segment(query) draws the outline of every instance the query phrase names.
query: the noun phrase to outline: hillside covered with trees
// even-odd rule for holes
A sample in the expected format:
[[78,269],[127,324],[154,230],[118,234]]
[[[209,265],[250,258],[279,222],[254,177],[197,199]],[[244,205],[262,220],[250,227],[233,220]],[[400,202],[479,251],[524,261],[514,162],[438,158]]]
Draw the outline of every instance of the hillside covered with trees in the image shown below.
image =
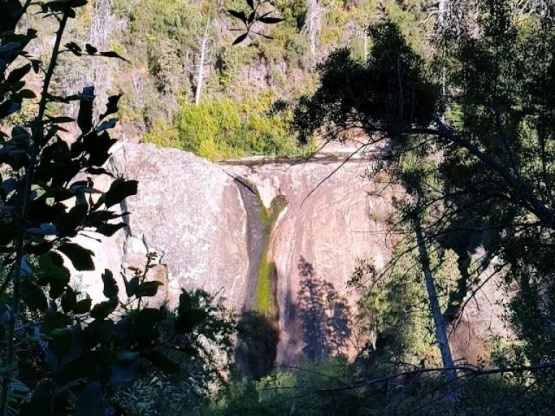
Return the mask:
[[[555,229],[555,95],[555,4],[552,0],[408,1],[323,0],[229,1],[56,0],[43,2],[0,0],[0,301],[1,413],[31,415],[189,415],[550,415],[555,407],[555,298],[553,240]],[[276,336],[273,313],[263,308],[240,317],[206,291],[182,291],[175,311],[148,303],[158,292],[162,283],[154,278],[155,255],[147,254],[144,268],[130,270],[119,287],[112,270],[97,271],[105,300],[97,303],[76,288],[75,276],[94,269],[93,252],[74,240],[76,236],[111,236],[126,226],[125,199],[137,193],[137,180],[115,177],[105,166],[115,141],[111,132],[128,140],[178,148],[215,160],[248,155],[308,155],[324,143],[354,138],[362,150],[386,142],[388,161],[369,168],[367,177],[404,189],[388,222],[395,241],[391,260],[383,267],[362,259],[349,284],[361,294],[357,318],[367,341],[354,360],[332,355],[293,367],[272,369],[272,362],[256,377],[245,377],[235,365],[237,338],[257,352]],[[483,340],[487,354],[477,362],[455,362],[450,335],[477,292],[492,278],[502,299],[505,334]],[[94,188],[97,175],[114,177],[105,192]],[[263,216],[271,229],[286,200]]]
[[[427,38],[433,27],[434,4],[385,2],[383,6],[373,1],[276,1],[263,5],[285,20],[280,24],[259,25],[262,35],[251,36],[238,47],[232,41],[241,33],[242,23],[226,11],[230,9],[242,11],[248,8],[245,1],[106,1],[89,2],[68,28],[68,37],[91,44],[100,49],[113,50],[126,58],[128,62],[116,60],[86,62],[66,56],[67,68],[77,65],[82,70],[68,73],[60,70],[56,87],[71,95],[84,83],[94,83],[101,99],[112,93],[123,92],[120,114],[124,135],[128,140],[152,142],[158,145],[182,148],[212,159],[253,154],[293,155],[307,153],[310,149],[299,148],[289,127],[292,106],[300,95],[313,91],[317,84],[316,64],[323,62],[330,52],[340,47],[351,47],[355,56],[364,59],[371,47],[366,31],[367,24],[381,20],[385,14],[398,23],[419,48],[426,48]],[[43,42],[34,45],[33,54],[48,55],[49,44],[46,36]],[[34,27],[42,28],[45,22],[40,18],[28,23]]]

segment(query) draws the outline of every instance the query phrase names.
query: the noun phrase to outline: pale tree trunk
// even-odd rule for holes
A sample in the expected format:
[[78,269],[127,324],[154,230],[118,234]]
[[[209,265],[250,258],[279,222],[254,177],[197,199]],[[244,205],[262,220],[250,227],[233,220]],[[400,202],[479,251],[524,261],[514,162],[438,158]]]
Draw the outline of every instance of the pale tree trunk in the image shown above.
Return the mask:
[[316,59],[317,47],[318,36],[320,31],[320,13],[319,0],[307,0],[307,18],[305,24],[305,30],[309,33],[311,55],[314,61]]
[[[446,15],[448,4],[447,5],[448,0],[439,0],[438,7],[438,26],[437,24],[438,31],[437,35],[441,37],[444,33],[446,26]],[[446,93],[446,69],[444,64],[442,67],[442,75],[441,79],[442,89],[442,97],[445,97]]]
[[[112,0],[96,0],[91,4],[92,10],[91,23],[87,35],[87,42],[99,50],[103,51],[110,50],[111,46],[111,40],[113,31],[117,24],[116,17],[113,10]],[[78,84],[94,85],[98,101],[104,103],[106,102],[109,95],[108,92],[112,87],[113,81],[113,66],[117,64],[113,60],[97,59],[90,60],[90,71],[85,75],[86,79]],[[101,107],[93,109],[97,117],[101,111]]]
[[210,32],[209,29],[210,21],[207,21],[204,34],[201,41],[200,57],[198,70],[196,90],[195,91],[195,104],[197,107],[200,103],[201,96],[204,79],[204,69],[207,52],[207,46]]
[[[428,250],[425,242],[421,225],[420,213],[417,213],[413,222],[413,227],[416,237],[420,260],[421,269],[423,273],[431,311],[434,323],[437,343],[440,350],[442,361],[443,368],[454,369],[454,363],[451,352],[448,339],[446,323],[440,307],[436,288],[433,276],[430,267],[430,260]],[[448,370],[446,373],[448,381],[455,383],[457,375],[455,370]],[[449,386],[454,388],[451,390],[455,392],[455,386]]]
[[441,33],[445,27],[445,15],[448,7],[447,2],[449,0],[439,0],[438,5],[438,27]]
[[368,59],[368,33],[366,29],[364,32],[364,62],[366,63]]

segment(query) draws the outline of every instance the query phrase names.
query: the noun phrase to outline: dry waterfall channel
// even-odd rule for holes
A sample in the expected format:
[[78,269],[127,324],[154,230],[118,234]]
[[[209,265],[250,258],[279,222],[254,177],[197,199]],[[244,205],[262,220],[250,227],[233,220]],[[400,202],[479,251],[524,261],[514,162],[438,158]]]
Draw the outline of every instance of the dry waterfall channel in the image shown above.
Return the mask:
[[[357,297],[345,289],[358,258],[371,258],[382,264],[388,259],[390,250],[384,232],[391,209],[392,188],[376,179],[367,179],[368,159],[351,160],[334,173],[343,162],[336,154],[301,164],[291,160],[248,160],[241,164],[237,161],[217,165],[186,152],[140,144],[125,144],[114,150],[109,167],[114,174],[139,180],[139,194],[128,199],[125,209],[130,212],[128,232],[98,243],[91,241],[86,242],[96,253],[97,269],[108,267],[117,272],[123,266],[142,267],[147,251],[158,252],[160,265],[153,276],[166,282],[162,298],[175,306],[181,289],[201,287],[225,297],[229,306],[241,313],[249,312],[245,325],[254,325],[264,342],[244,342],[244,372],[256,375],[276,364],[293,364],[305,357],[316,359],[338,353],[352,354],[357,347],[356,330],[349,325]],[[81,275],[81,286],[97,297],[102,297],[94,272]]]
[[[226,164],[215,164],[183,151],[159,148],[149,145],[125,144],[114,150],[109,168],[114,174],[139,180],[139,193],[128,199],[125,209],[131,212],[128,232],[98,243],[90,239],[86,243],[96,252],[97,269],[110,268],[116,272],[123,266],[142,267],[148,250],[158,252],[160,265],[154,271],[153,277],[166,282],[160,301],[175,305],[182,288],[191,289],[199,287],[224,296],[228,305],[244,315],[242,324],[251,326],[257,339],[244,341],[239,347],[240,361],[245,374],[259,375],[275,365],[292,365],[304,358],[316,360],[338,353],[352,355],[366,340],[357,338],[357,329],[351,325],[357,295],[345,289],[358,258],[372,259],[380,266],[390,257],[391,242],[386,239],[387,222],[392,213],[392,199],[399,190],[388,184],[385,175],[368,176],[368,159],[351,160],[339,168],[343,161],[336,156],[305,163],[293,163],[289,160],[232,161]],[[95,273],[84,273],[80,278],[81,287],[98,298],[102,297]]]

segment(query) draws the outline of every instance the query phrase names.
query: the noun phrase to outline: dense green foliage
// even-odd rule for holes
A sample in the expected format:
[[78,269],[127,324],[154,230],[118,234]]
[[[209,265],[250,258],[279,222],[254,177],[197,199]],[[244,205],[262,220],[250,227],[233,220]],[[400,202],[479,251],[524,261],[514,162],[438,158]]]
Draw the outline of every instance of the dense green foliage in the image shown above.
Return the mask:
[[[411,48],[398,27],[388,20],[371,29],[375,47],[366,62],[359,62],[347,49],[333,54],[320,67],[321,85],[314,94],[301,99],[295,111],[295,124],[301,133],[301,140],[309,139],[314,134],[324,134],[325,139],[333,141],[339,132],[356,127],[366,131],[370,144],[387,139],[392,147],[394,164],[393,179],[404,186],[409,196],[398,205],[400,225],[411,225],[414,237],[412,251],[419,249],[421,258],[414,265],[424,274],[439,343],[439,321],[456,322],[468,297],[484,284],[479,274],[489,266],[505,277],[504,290],[516,289],[507,314],[517,339],[511,346],[505,344],[500,362],[504,366],[525,365],[552,366],[554,316],[552,312],[553,288],[552,239],[555,228],[552,186],[553,174],[554,103],[547,92],[555,81],[553,45],[555,32],[553,3],[547,2],[521,9],[518,4],[508,1],[483,1],[475,9],[459,2],[449,3],[444,28],[438,23],[440,35],[432,53],[423,59]],[[445,250],[453,250],[458,275],[438,313],[434,310],[429,282],[441,287],[443,280],[422,253],[438,251],[440,261]],[[517,384],[534,383],[536,395],[552,400],[552,371],[537,371],[511,379]],[[478,247],[485,249],[485,255],[477,256]],[[527,409],[532,415],[538,410]]]
[[[114,177],[104,166],[114,141],[108,132],[115,127],[120,95],[109,96],[106,109],[95,118],[95,88],[87,86],[78,94],[67,96],[54,94],[52,84],[61,55],[122,58],[114,51],[102,51],[89,44],[81,46],[74,42],[62,43],[67,24],[87,2],[79,0],[66,0],[21,5],[18,1],[2,2],[4,16],[0,22],[0,92],[0,164],[1,168],[0,193],[0,262],[1,266],[0,303],[0,350],[2,365],[0,413],[30,415],[102,415],[115,409],[106,400],[108,390],[137,378],[139,366],[149,363],[152,372],[179,373],[176,356],[195,356],[205,380],[196,384],[207,386],[213,353],[210,349],[220,345],[230,348],[233,326],[207,294],[194,298],[183,290],[174,318],[168,324],[168,312],[165,306],[152,307],[147,300],[156,296],[161,282],[149,276],[156,256],[149,252],[144,268],[123,276],[124,297],[110,269],[97,277],[103,285],[103,301],[94,300],[75,289],[74,272],[95,271],[94,253],[82,246],[76,238],[80,235],[92,238],[109,237],[126,225],[121,219],[129,214],[118,209],[124,199],[137,193],[137,181]],[[57,23],[55,42],[45,63],[28,52],[29,45],[37,36],[37,31],[13,32],[19,20],[33,11]],[[102,174],[113,178],[106,192],[95,189],[94,179]],[[62,139],[66,123],[75,123],[80,131],[70,142]],[[65,117],[64,110],[70,102],[78,105],[77,118]],[[27,115],[18,115],[26,102],[37,110]],[[31,81],[39,84],[40,96],[25,85]]]
[[[312,92],[318,83],[313,67],[338,47],[351,46],[355,56],[362,58],[368,53],[371,43],[366,35],[367,25],[378,20],[385,13],[402,26],[404,31],[419,48],[427,48],[422,41],[433,24],[426,19],[429,2],[422,1],[409,3],[387,2],[382,10],[377,1],[333,1],[315,2],[316,25],[311,26],[308,20],[311,10],[310,2],[301,0],[279,0],[263,5],[263,11],[273,11],[270,16],[280,16],[285,20],[278,24],[260,24],[252,29],[274,39],[252,35],[239,45],[231,45],[243,27],[242,23],[227,12],[229,8],[249,14],[248,2],[238,0],[223,2],[183,0],[173,1],[126,1],[94,0],[85,4],[67,30],[77,44],[90,43],[103,50],[115,50],[129,61],[100,61],[92,63],[92,71],[81,61],[71,56],[62,56],[63,65],[57,75],[56,92],[71,95],[85,83],[94,82],[100,101],[119,90],[124,93],[120,105],[120,132],[130,140],[150,141],[158,145],[184,148],[214,159],[254,154],[295,155],[300,151],[293,132],[286,128],[288,113],[272,114],[272,101],[279,100],[292,104],[301,94]],[[52,30],[51,23],[31,15],[26,18],[26,24],[46,34],[34,46],[44,58],[49,55],[48,31]],[[233,119],[246,127],[222,128],[220,118]],[[201,120],[211,128],[205,134],[194,123]],[[198,84],[202,109],[194,109]],[[183,120],[193,120],[192,127],[183,128]],[[204,71],[200,83],[198,70],[202,67]],[[205,39],[204,59],[200,54]],[[229,108],[230,100],[238,108]],[[67,71],[72,66],[80,71]],[[259,127],[263,133],[259,134],[254,131]]]

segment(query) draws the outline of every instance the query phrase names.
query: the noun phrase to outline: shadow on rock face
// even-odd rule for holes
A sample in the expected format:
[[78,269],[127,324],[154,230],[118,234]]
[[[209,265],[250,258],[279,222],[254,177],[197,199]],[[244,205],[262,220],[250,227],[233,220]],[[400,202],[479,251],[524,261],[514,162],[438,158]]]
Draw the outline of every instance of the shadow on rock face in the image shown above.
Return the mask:
[[238,333],[239,339],[236,350],[236,362],[239,370],[243,375],[253,379],[259,379],[267,375],[273,370],[275,361],[278,341],[279,337],[276,325],[263,315],[256,312],[250,311],[242,314],[241,318],[238,324]]
[[350,312],[346,299],[338,294],[333,285],[317,275],[312,265],[301,256],[298,265],[300,284],[300,289],[297,295],[298,316],[302,329],[302,336],[304,344],[303,353],[307,358],[313,361],[320,361],[332,355],[338,355],[344,352],[351,334],[350,323]]

